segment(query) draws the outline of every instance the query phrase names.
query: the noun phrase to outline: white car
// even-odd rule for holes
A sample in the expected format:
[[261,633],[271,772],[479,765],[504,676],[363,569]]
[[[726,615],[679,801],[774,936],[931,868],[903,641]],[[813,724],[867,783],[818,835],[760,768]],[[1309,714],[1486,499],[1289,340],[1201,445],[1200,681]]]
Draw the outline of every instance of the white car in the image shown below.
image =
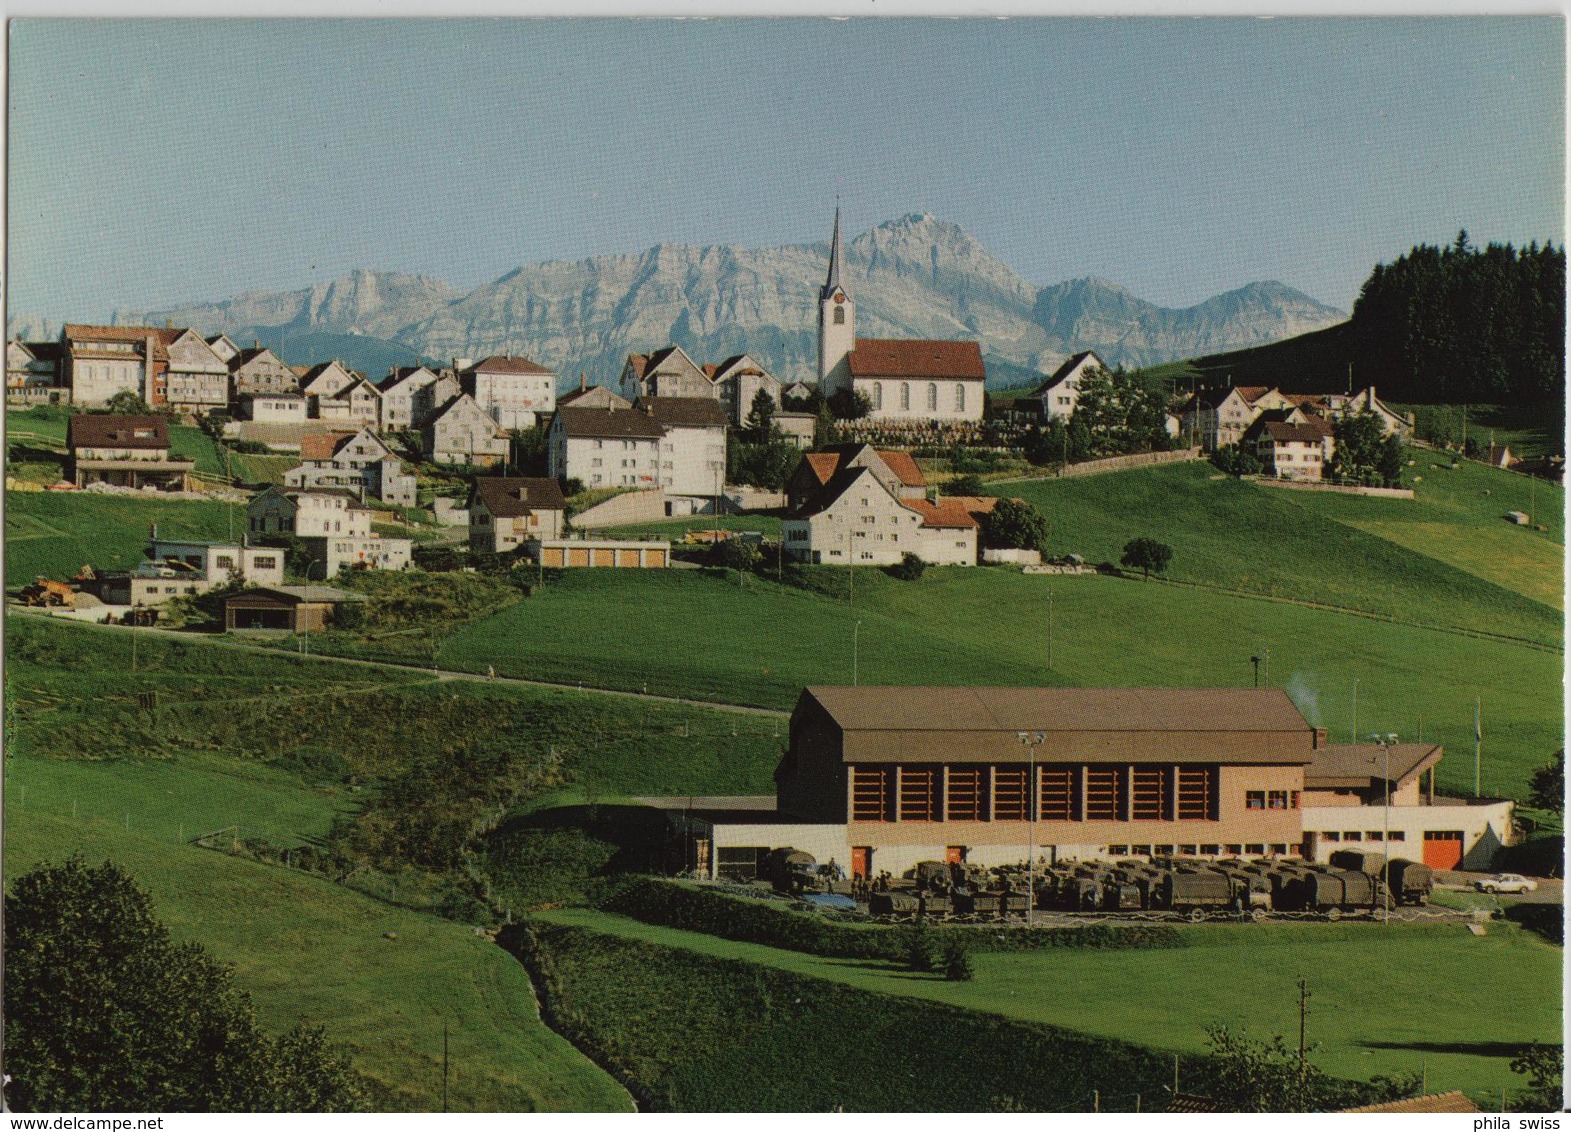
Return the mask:
[[1475,881],[1475,887],[1478,891],[1488,893],[1523,893],[1535,891],[1537,887],[1536,881],[1515,874],[1498,874]]

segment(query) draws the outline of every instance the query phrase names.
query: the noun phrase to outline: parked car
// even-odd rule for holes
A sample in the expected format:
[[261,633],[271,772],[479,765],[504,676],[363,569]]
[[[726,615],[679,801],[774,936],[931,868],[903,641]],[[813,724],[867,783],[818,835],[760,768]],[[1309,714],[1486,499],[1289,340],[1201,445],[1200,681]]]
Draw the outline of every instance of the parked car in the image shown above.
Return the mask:
[[1523,893],[1535,891],[1537,887],[1536,881],[1515,874],[1498,874],[1475,881],[1475,887],[1478,891],[1488,893]]

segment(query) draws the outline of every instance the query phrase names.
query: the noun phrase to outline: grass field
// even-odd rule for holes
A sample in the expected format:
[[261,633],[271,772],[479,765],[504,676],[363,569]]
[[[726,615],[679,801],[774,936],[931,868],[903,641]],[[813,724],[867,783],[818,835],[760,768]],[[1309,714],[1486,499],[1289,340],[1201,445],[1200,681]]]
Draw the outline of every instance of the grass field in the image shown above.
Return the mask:
[[[90,863],[112,858],[152,894],[157,913],[180,939],[195,940],[235,969],[237,984],[252,994],[263,1024],[275,1033],[302,1021],[323,1025],[332,1041],[348,1051],[356,1068],[375,1082],[379,1109],[437,1111],[441,1104],[443,1024],[450,1031],[450,1107],[462,1111],[627,1111],[631,1103],[611,1079],[539,1021],[526,974],[510,956],[464,926],[388,907],[323,880],[124,830],[117,819],[71,818],[11,804],[9,788],[4,845],[9,876],[80,851]],[[126,804],[146,810],[134,784],[123,780]],[[192,797],[211,782],[192,781],[176,792]]]
[[851,683],[855,635],[861,683],[1027,685],[1043,681],[1049,589],[1053,622],[1053,683],[1069,685],[1240,686],[1253,678],[1249,658],[1270,649],[1269,679],[1288,689],[1307,716],[1345,742],[1352,731],[1353,681],[1358,680],[1358,735],[1378,730],[1416,738],[1421,715],[1424,738],[1450,747],[1438,773],[1441,787],[1470,788],[1474,695],[1484,697],[1484,790],[1519,794],[1530,773],[1561,744],[1560,655],[1523,646],[1377,622],[1360,617],[1132,580],[1090,576],[1050,580],[1000,569],[931,570],[917,583],[898,582],[875,570],[858,570],[855,611],[845,601],[749,578],[744,588],[713,573],[581,571],[488,619],[466,626],[441,646],[439,659],[447,666],[545,679],[788,708],[804,685]]
[[226,503],[128,498],[94,494],[13,492],[7,494],[5,512],[5,553],[6,585],[11,588],[30,583],[38,573],[57,578],[73,576],[84,562],[103,568],[128,568],[141,559],[151,524],[156,523],[161,537],[220,540],[243,535],[246,525],[244,506]]
[[[1209,463],[1176,464],[1084,478],[997,485],[993,493],[1026,498],[1046,516],[1055,553],[1078,552],[1092,561],[1118,561],[1125,543],[1138,536],[1155,537],[1174,548],[1170,576],[1249,591],[1374,611],[1408,621],[1507,634],[1559,644],[1563,636],[1559,594],[1563,550],[1562,489],[1474,464],[1459,470],[1433,470],[1424,459],[1412,470],[1424,476],[1413,502],[1272,489],[1218,477]],[[1530,494],[1550,530],[1546,534],[1512,526],[1502,518],[1507,510],[1528,508]]]
[[1063,949],[1032,953],[979,953],[973,956],[976,978],[963,984],[911,973],[884,963],[829,959],[652,925],[592,910],[566,909],[539,913],[541,919],[832,980],[864,990],[917,997],[1179,1052],[1205,1052],[1204,1025],[1220,1021],[1258,1038],[1279,1034],[1296,1040],[1299,976],[1308,979],[1310,995],[1309,1039],[1321,1047],[1315,1062],[1332,1075],[1358,1079],[1426,1070],[1431,1091],[1459,1088],[1483,1098],[1524,1083],[1509,1071],[1509,1047],[1537,1040],[1555,1042],[1560,1032],[1560,950],[1511,925],[1495,924],[1479,939],[1459,925],[1207,925],[1181,928],[1190,946],[1173,950],[1104,951]]

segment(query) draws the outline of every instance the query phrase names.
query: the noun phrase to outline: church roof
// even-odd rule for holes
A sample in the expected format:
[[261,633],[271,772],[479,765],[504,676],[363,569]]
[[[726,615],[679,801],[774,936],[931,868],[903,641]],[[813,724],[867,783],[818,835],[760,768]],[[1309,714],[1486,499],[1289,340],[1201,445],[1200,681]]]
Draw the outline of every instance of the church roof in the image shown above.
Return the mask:
[[965,379],[986,379],[985,365],[977,342],[910,339],[858,339],[848,359],[852,377],[891,377]]
[[836,206],[828,274],[821,292],[821,300],[826,300],[842,289],[841,278],[841,253],[840,214],[838,205]]

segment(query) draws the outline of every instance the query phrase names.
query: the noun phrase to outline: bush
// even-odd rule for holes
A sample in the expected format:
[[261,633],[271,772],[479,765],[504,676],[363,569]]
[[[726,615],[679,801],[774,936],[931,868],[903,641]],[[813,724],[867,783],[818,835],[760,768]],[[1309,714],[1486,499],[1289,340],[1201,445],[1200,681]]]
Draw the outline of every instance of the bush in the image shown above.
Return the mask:
[[940,494],[954,496],[979,496],[984,494],[985,488],[982,480],[975,474],[969,473],[955,477],[945,482],[939,487]]
[[1259,475],[1264,468],[1256,453],[1247,448],[1236,444],[1221,447],[1212,454],[1211,461],[1217,468],[1227,474],[1239,477]]
[[910,552],[905,552],[900,563],[885,568],[887,573],[898,580],[907,581],[918,581],[923,575],[927,565],[918,555]]
[[909,970],[920,973],[931,972],[935,966],[935,942],[931,931],[924,921],[919,920],[909,926],[899,929],[899,947],[903,964]]

